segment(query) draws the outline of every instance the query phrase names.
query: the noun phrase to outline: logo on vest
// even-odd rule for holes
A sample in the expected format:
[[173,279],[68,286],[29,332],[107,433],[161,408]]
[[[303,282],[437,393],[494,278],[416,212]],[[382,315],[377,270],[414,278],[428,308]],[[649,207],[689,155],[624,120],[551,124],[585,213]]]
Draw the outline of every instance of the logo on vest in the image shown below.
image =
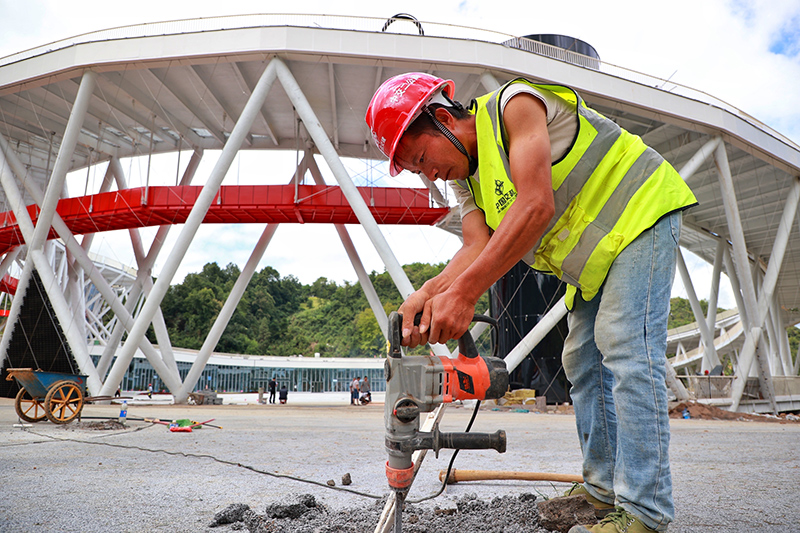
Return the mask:
[[503,182],[499,180],[495,180],[495,193],[498,197],[503,195],[504,188],[504,184]]
[[495,193],[497,198],[496,203],[496,211],[499,213],[504,211],[510,206],[517,195],[517,191],[513,188],[508,191],[504,192],[504,182],[499,180],[495,180]]

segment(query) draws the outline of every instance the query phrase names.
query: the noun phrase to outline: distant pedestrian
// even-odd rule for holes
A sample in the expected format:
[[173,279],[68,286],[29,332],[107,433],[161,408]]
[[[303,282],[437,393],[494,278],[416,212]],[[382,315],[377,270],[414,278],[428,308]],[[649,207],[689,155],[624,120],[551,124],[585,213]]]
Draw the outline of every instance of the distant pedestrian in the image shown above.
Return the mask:
[[152,384],[148,384],[148,398],[152,399],[153,393],[153,388]]
[[371,388],[369,380],[367,376],[364,376],[360,384],[360,404],[365,405],[371,401]]
[[275,400],[277,385],[275,378],[274,377],[269,381],[268,385],[269,395],[269,403],[274,405],[275,401]]
[[360,385],[358,376],[353,378],[353,379],[350,385],[351,399],[351,405],[358,405],[358,403],[360,392]]
[[288,399],[288,390],[286,384],[282,385],[279,391],[279,400],[281,404],[283,404],[287,403]]

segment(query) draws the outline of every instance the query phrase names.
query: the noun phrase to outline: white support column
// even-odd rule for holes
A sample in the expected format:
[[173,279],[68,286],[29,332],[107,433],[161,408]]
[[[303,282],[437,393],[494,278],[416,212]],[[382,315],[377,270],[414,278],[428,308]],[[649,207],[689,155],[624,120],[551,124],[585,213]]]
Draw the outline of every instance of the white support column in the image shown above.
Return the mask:
[[[23,268],[22,274],[18,280],[18,285],[11,303],[8,316],[6,318],[2,336],[0,340],[0,367],[2,367],[6,358],[9,344],[15,326],[18,320],[22,302],[24,299],[28,284],[28,282],[21,284],[20,281],[23,275],[27,275],[29,280],[31,273],[30,269],[27,270]],[[0,181],[5,191],[7,182],[13,184],[14,178],[5,161],[2,150],[0,152]],[[23,246],[19,246],[15,250],[18,255]],[[32,235],[33,228],[31,223],[30,230]],[[3,139],[2,133],[0,139]]]
[[228,324],[250,281],[267,247],[279,225],[272,223],[266,226],[254,249],[231,290],[223,306],[215,320],[184,381],[179,391],[175,392],[175,403],[184,403],[200,377],[215,347]]
[[62,141],[44,197],[40,206],[41,210],[39,214],[32,241],[28,243],[30,249],[37,250],[43,247],[50,229],[50,222],[55,212],[74,153],[77,142],[94,88],[97,74],[89,70],[84,72],[70,115]]
[[[21,246],[18,246],[7,252],[0,263],[0,280],[7,274],[8,270],[13,263],[17,258],[22,248]],[[0,366],[2,366],[1,362]]]
[[539,321],[504,358],[509,373],[511,373],[561,320],[567,314],[568,310],[565,303],[565,299],[563,296],[559,301],[552,306],[545,315],[543,315]]
[[[219,189],[220,185],[250,130],[255,119],[258,115],[276,77],[276,60],[272,60],[264,71],[232,131],[213,170],[199,195],[169,256],[151,292],[150,296],[144,304],[130,331],[129,335],[108,375],[106,386],[110,383],[116,384],[120,382],[134,354],[138,342],[143,338],[152,319],[158,309],[183,258]],[[104,386],[103,393],[108,394],[115,392]],[[179,386],[171,389],[173,393],[180,390]]]
[[[70,292],[71,307],[75,316],[84,316],[87,312],[84,289],[85,281],[85,273],[83,269],[69,250],[65,250],[65,258],[67,258],[68,274],[68,285]],[[112,183],[111,169],[110,164],[106,171],[98,193],[103,193],[108,191]],[[95,234],[91,233],[83,236],[81,243],[81,247],[84,251],[88,251],[91,247]],[[102,382],[102,375],[99,374]],[[80,325],[85,326],[85,322]]]
[[[47,293],[50,297],[50,302],[57,316],[61,327],[80,370],[87,375],[87,385],[91,394],[95,394],[100,388],[100,379],[88,354],[85,340],[76,327],[76,320],[70,316],[70,310],[64,297],[58,287],[54,272],[43,251],[29,249],[23,274],[27,273],[27,283],[21,292],[19,284],[9,315],[0,348],[0,363],[5,357],[13,328],[18,318],[22,301],[35,265]],[[4,154],[4,150],[0,150],[0,180],[16,218],[19,229],[26,242],[32,241],[35,230],[11,171],[11,167],[8,163]]]
[[[280,59],[275,58],[270,65],[275,65],[278,76],[287,94],[315,144],[326,161],[360,223],[366,232],[384,263],[387,270],[404,299],[414,292],[414,288],[393,253],[357,188],[354,184],[306,98],[289,69]],[[450,352],[445,345],[432,345],[432,349],[437,355],[448,356]]]
[[781,364],[783,368],[783,376],[792,376],[792,371],[791,350],[789,342],[787,328],[781,312],[781,308],[776,295],[773,299],[773,314],[777,330],[780,336],[780,352]]
[[84,290],[84,273],[80,266],[73,268],[71,264],[73,260],[72,254],[68,250],[64,250],[64,254],[66,270],[66,278],[61,286],[65,289],[64,294],[68,301],[72,316],[77,317],[82,317],[83,319],[76,319],[75,324],[84,339],[84,344],[86,344],[87,335],[86,328],[86,306]]
[[787,376],[791,375],[791,360],[788,347],[788,338],[781,316],[777,300],[774,296],[771,300],[768,315],[768,320],[774,333],[774,346],[776,357],[773,366],[773,374],[779,376]]
[[[388,318],[382,304],[372,283],[363,265],[347,230],[344,224],[334,224],[335,228],[344,247],[350,261],[357,275],[358,280],[376,319],[380,328],[384,338],[388,338]],[[307,167],[309,169],[316,184],[321,185],[325,184],[324,180],[313,156],[314,155],[307,151],[304,160]]]
[[715,151],[722,141],[721,136],[715,136],[701,147],[680,170],[679,173],[684,180],[684,181],[688,181],[691,177],[709,156]]
[[[149,251],[143,262],[139,267],[137,277],[127,296],[125,308],[132,316],[143,290],[145,280],[150,279],[148,290],[152,287],[151,269],[162,248],[168,234],[172,226],[171,225],[160,226],[152,243]],[[101,376],[105,376],[114,355],[118,347],[125,329],[119,320],[117,326],[113,329],[106,346],[97,365],[98,371]],[[186,185],[190,184],[195,175],[203,154],[203,150],[195,150],[180,181],[180,185]]]
[[710,370],[720,363],[714,344],[713,330],[710,331],[698,299],[680,247],[677,249],[677,269],[683,282],[700,333],[701,341],[703,345],[703,358],[701,366],[702,371]]
[[725,269],[731,284],[739,315],[739,317],[745,331],[747,330],[747,324],[749,324],[749,318],[744,302],[740,285],[732,259],[729,248],[726,246],[724,250],[723,259],[725,265]]
[[746,382],[746,377],[754,356],[758,363],[760,385],[763,396],[769,401],[771,409],[777,414],[777,407],[766,353],[763,349],[756,352],[756,343],[761,340],[761,326],[758,321],[758,306],[755,290],[750,272],[748,254],[731,173],[724,143],[720,143],[714,152],[716,165],[718,170],[723,202],[734,253],[734,264],[743,292],[744,301],[751,319],[750,335],[745,342],[745,347],[740,355],[737,376],[732,385],[732,400],[731,411],[737,411]]
[[768,266],[764,274],[761,293],[758,299],[756,319],[761,321],[765,317],[774,293],[791,233],[792,226],[800,200],[800,179],[795,178],[791,189],[788,195],[773,245]]
[[675,395],[678,401],[685,401],[691,399],[691,396],[681,380],[680,380],[674,367],[667,360],[666,365],[666,370],[665,379],[667,386]]
[[[218,342],[243,295],[272,237],[280,224],[269,224],[265,228],[251,255],[224,304],[202,346],[179,392],[175,397],[176,404],[185,402],[201,375],[215,347]],[[312,168],[312,176],[315,172],[319,177],[318,184],[325,184],[309,150],[305,152],[305,156],[296,169],[291,182],[297,182],[298,178],[305,173],[305,169]]]
[[[800,203],[800,179],[795,178],[792,187],[787,198],[773,245],[767,270],[764,274],[754,318],[751,327],[763,327],[772,300],[785,253],[791,233],[793,223],[797,213],[798,203]],[[750,354],[743,349],[740,360],[747,364],[744,356]],[[778,342],[777,335],[784,332],[774,332],[773,339]],[[768,366],[771,361],[767,360]],[[764,351],[769,354],[772,352]]]
[[800,375],[800,346],[798,346],[798,350],[795,354],[795,361],[792,367],[792,376],[798,376],[799,373]]
[[[160,306],[153,317],[152,325],[163,361],[167,366],[173,370],[176,375],[180,375],[173,351],[168,331],[164,317]],[[135,259],[139,269],[145,264],[145,256],[140,234],[138,229],[129,229],[129,234],[133,246]],[[143,284],[142,288],[147,296],[151,290],[153,283],[149,268],[144,270],[148,273],[143,279]]]
[[[97,74],[91,71],[85,71],[78,89],[63,138],[41,207],[35,228],[33,228],[22,197],[12,176],[5,155],[2,159],[3,187],[15,213],[21,231],[28,246],[28,259],[19,280],[17,298],[12,302],[13,320],[17,320],[23,297],[32,276],[32,270],[35,264],[48,296],[75,359],[81,371],[87,375],[87,387],[91,395],[97,394],[100,388],[100,380],[88,353],[85,338],[76,326],[76,321],[58,285],[49,262],[44,252],[44,247],[62,190],[93,90]],[[0,345],[0,353],[7,351],[11,328],[7,327]],[[8,148],[4,138],[2,152]],[[82,326],[84,320],[81,315],[80,320]]]
[[[58,213],[54,213],[51,222],[52,226],[63,240],[67,249],[74,255],[77,262],[88,274],[97,289],[109,304],[123,325],[129,330],[134,320],[117,298],[114,291],[88,256],[87,252],[83,249]],[[165,366],[158,353],[145,337],[142,337],[141,344],[142,351],[167,384],[179,385],[180,381],[178,374]],[[24,168],[3,137],[0,135],[0,147],[6,154],[11,165],[15,172],[24,173]],[[25,180],[26,188],[36,203],[41,205],[43,201],[41,190],[30,180]],[[82,338],[81,347],[91,365],[91,372],[96,373],[102,383],[102,373],[96,370],[88,354],[84,334],[72,332],[72,338]],[[19,203],[22,203],[22,197],[15,183],[4,183],[3,186],[10,198],[18,198]],[[63,295],[59,292],[55,292],[55,298],[63,301]],[[18,221],[22,215],[30,222],[26,209],[23,214],[17,216]],[[70,324],[74,321],[61,319],[61,323]],[[90,370],[81,369],[89,375]],[[81,316],[81,325],[85,319]]]
[[[172,348],[167,328],[160,306],[153,319],[152,324],[162,359],[167,366],[179,377],[179,372]],[[138,269],[143,272],[141,287],[148,296],[152,285],[151,271],[152,263],[146,264],[144,251],[139,228],[129,228],[129,235]],[[116,181],[120,190],[127,189],[128,185],[124,172],[118,158],[114,157],[109,163],[109,168]],[[159,230],[164,227],[168,230],[171,226],[161,226]]]
[[500,88],[500,84],[496,78],[488,71],[483,71],[480,76],[481,83],[487,91],[491,92],[496,90]]
[[[713,339],[716,328],[716,314],[720,277],[720,272],[723,259],[724,241],[720,240],[717,247],[717,254],[715,260],[711,291],[710,290],[708,313],[706,320],[707,327]],[[722,142],[721,136],[716,136],[705,143],[678,172],[684,180],[687,182]],[[679,400],[689,399],[689,395],[682,383],[677,378],[674,369],[668,364],[668,370],[667,378],[668,384]],[[708,362],[706,355],[708,351],[704,350],[703,366]],[[714,350],[714,356],[718,362],[719,358]]]
[[427,179],[422,173],[418,174],[421,181],[426,188],[430,191],[431,197],[438,206],[443,207],[448,207],[448,203],[436,185],[431,181]]
[[[768,305],[764,318],[764,323],[763,328],[765,331],[767,344],[769,348],[768,355],[768,364],[770,372],[772,376],[781,375],[778,347],[778,339],[770,311]],[[757,290],[761,293],[761,288],[763,285],[763,278],[761,275],[761,269],[757,267],[756,272],[759,277],[756,283]]]
[[[115,293],[102,274],[88,256],[87,252],[83,249],[59,215],[55,213],[52,219],[52,226],[63,240],[67,249],[72,252],[76,260],[87,273],[97,289],[111,306],[117,316],[125,327],[130,328],[133,323],[133,319],[116,297]],[[173,374],[163,363],[160,357],[147,339],[143,337],[141,347],[145,355],[167,384],[176,385],[180,383],[177,373]],[[91,367],[80,368],[88,375],[96,374],[98,380],[102,381],[88,354],[85,337],[78,332],[71,331],[71,338],[82,338],[80,345]],[[9,198],[13,198],[21,203],[22,197],[14,183],[8,184],[4,182],[4,188]],[[29,179],[26,184],[29,192],[37,203],[42,200],[42,193]],[[20,229],[24,233],[30,221],[26,209],[21,214],[17,215],[18,222],[22,222]],[[36,266],[44,280],[53,276],[50,268],[45,268],[46,272],[42,272],[42,267],[37,262]],[[10,165],[17,170],[21,166],[15,155],[11,152]],[[66,320],[60,319],[61,325],[68,324],[73,329],[74,320]],[[8,147],[4,139],[0,136],[0,145],[5,151]],[[63,295],[54,290],[56,300],[63,301]],[[41,261],[48,261],[45,255],[41,254]],[[33,259],[39,262],[38,256],[34,254]],[[79,353],[76,358],[83,357],[83,353]],[[82,324],[85,317],[81,316],[80,320]],[[56,279],[52,278],[51,287]],[[55,299],[51,295],[51,303]],[[91,393],[97,395],[97,391]]]
[[337,112],[337,106],[335,86],[334,68],[333,63],[329,61],[328,64],[329,83],[330,101],[332,114],[333,143],[336,150],[339,151],[339,135],[338,130],[339,124]]
[[723,239],[718,239],[717,242],[716,252],[712,275],[711,285],[709,293],[707,317],[706,318],[707,326],[713,337],[715,336],[717,311],[719,290],[724,253],[724,249],[726,244]]

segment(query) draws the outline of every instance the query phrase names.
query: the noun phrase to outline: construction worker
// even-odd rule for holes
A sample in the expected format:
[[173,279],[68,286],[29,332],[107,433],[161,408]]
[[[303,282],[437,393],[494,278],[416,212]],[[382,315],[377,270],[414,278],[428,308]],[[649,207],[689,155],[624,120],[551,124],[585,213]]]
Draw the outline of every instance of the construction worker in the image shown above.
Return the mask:
[[[467,109],[454,99],[455,83],[426,74],[410,73],[389,78],[374,94],[365,117],[377,146],[388,157],[391,176],[405,170],[449,182],[461,206],[463,245],[443,271],[407,298],[401,307],[403,344],[441,343],[461,336],[468,329],[478,298],[521,259],[537,270],[554,274],[568,283],[569,332],[562,357],[571,390],[583,460],[584,484],[570,490],[571,494],[583,494],[605,517],[599,524],[574,526],[570,533],[604,533],[664,531],[674,516],[668,448],[669,430],[665,376],[666,325],[683,209],[696,204],[695,197],[674,169],[636,136],[586,106],[580,96],[566,86],[538,85],[519,78],[473,101]],[[413,326],[413,316],[422,311],[420,326]]]

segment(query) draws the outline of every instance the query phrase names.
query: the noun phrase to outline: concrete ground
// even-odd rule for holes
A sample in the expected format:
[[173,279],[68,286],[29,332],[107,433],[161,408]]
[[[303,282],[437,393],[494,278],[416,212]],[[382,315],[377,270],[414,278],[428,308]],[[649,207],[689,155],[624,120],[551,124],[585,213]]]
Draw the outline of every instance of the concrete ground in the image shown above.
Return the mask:
[[[267,504],[310,493],[331,509],[363,508],[374,503],[369,497],[320,486],[333,479],[340,488],[343,474],[350,473],[353,483],[347,488],[378,497],[388,493],[384,471],[383,404],[363,406],[333,405],[328,399],[283,405],[234,405],[208,406],[132,405],[126,430],[101,430],[42,422],[20,429],[12,400],[0,399],[0,477],[3,486],[0,501],[0,532],[185,532],[230,531],[230,527],[207,528],[215,513],[232,503],[245,503],[261,514]],[[690,420],[672,420],[672,463],[677,516],[670,532],[800,531],[800,424]],[[580,474],[580,460],[573,415],[521,413],[483,408],[472,431],[507,430],[509,451],[502,455],[492,451],[462,451],[457,458],[455,468],[551,472]],[[566,488],[563,484],[499,481],[457,484],[426,505],[444,505],[471,492],[482,498],[531,492],[552,497]],[[444,451],[438,459],[429,454],[408,498],[414,499],[438,490],[438,471],[445,468],[452,452]],[[206,428],[189,433],[172,433],[164,426],[131,419],[144,418],[210,420],[224,429]],[[463,432],[472,410],[450,406],[445,413],[442,430]],[[120,408],[112,405],[86,405],[82,426],[98,417],[117,417]],[[299,478],[276,478],[238,466],[249,466],[265,472]]]

